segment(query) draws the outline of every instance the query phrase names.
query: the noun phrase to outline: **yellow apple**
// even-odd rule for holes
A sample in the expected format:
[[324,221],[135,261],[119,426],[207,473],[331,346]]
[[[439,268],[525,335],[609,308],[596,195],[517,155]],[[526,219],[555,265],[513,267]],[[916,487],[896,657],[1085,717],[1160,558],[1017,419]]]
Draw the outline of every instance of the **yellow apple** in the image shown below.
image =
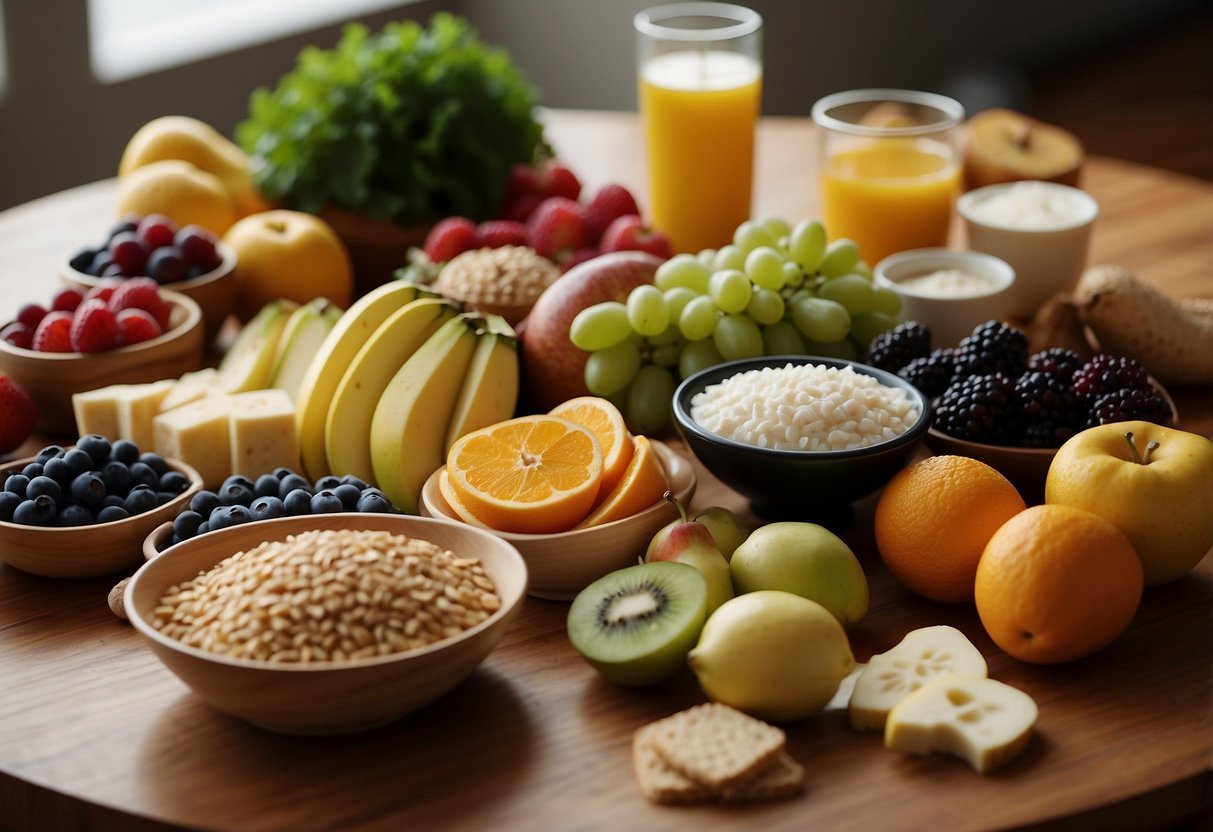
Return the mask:
[[243,321],[247,321],[269,302],[282,297],[304,305],[319,296],[341,308],[347,308],[352,298],[354,282],[350,257],[344,245],[327,223],[315,215],[289,210],[271,210],[250,215],[236,222],[224,235],[224,241],[235,251],[236,314]]
[[1079,432],[1059,448],[1046,477],[1045,502],[1084,509],[1104,517],[1126,535],[1142,560],[1147,587],[1169,582],[1192,570],[1213,545],[1213,441],[1197,434],[1140,421],[1104,424]]
[[1085,154],[1081,142],[1071,133],[1062,128],[1042,122],[1013,110],[996,108],[977,113],[968,120],[965,127],[964,182],[966,190],[1003,182],[1026,180],[1051,181],[1077,187]]

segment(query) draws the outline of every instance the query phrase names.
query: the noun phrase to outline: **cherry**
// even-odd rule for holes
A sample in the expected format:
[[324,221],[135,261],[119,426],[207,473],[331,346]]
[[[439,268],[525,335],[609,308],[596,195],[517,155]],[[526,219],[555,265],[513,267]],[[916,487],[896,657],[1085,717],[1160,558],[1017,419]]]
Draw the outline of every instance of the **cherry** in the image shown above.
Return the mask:
[[216,247],[217,241],[214,235],[206,229],[197,225],[188,225],[181,228],[177,233],[174,239],[174,243],[181,251],[187,263],[191,266],[202,266],[206,272],[218,267],[220,259]]
[[168,246],[158,248],[151,252],[147,262],[147,274],[161,284],[177,282],[185,278],[188,268],[184,257],[180,249],[175,246]]
[[117,233],[110,241],[108,249],[111,260],[122,268],[123,273],[129,275],[142,274],[148,255],[147,249],[134,231]]
[[173,243],[177,228],[171,219],[163,215],[157,214],[152,214],[145,217],[139,224],[136,232],[139,238],[149,252]]

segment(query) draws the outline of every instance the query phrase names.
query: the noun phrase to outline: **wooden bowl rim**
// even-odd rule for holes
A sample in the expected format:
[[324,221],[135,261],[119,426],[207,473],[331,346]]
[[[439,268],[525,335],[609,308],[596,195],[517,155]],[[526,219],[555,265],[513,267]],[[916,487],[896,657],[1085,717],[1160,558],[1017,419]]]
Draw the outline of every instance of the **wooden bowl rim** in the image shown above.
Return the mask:
[[[220,265],[210,271],[186,280],[161,284],[162,290],[185,292],[216,281],[232,274],[236,263],[235,251],[220,238],[216,243],[216,249],[221,259]],[[60,260],[60,274],[64,277],[65,281],[93,287],[100,285],[102,280],[110,279],[81,272],[70,264],[79,252],[68,254]]]

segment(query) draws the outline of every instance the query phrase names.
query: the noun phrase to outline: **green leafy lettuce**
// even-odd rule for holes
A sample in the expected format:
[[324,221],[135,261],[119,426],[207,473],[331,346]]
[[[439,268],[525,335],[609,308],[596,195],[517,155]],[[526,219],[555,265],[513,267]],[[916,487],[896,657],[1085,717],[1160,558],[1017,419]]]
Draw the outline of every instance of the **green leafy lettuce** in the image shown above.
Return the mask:
[[309,47],[301,52],[295,68],[281,79],[276,89],[257,88],[251,96],[249,118],[237,126],[236,139],[254,159],[255,181],[262,194],[286,206],[314,213],[331,206],[408,226],[454,215],[485,219],[500,205],[511,164],[532,161],[545,150],[541,126],[534,117],[539,95],[505,51],[485,45],[465,19],[441,12],[432,18],[428,29],[414,22],[392,23],[373,36],[361,24],[348,25],[334,50]]

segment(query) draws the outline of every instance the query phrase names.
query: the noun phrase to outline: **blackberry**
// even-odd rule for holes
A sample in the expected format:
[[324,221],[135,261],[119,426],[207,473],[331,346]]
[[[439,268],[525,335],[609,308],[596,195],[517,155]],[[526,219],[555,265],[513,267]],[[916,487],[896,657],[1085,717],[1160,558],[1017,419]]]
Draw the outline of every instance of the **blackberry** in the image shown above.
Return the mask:
[[1015,403],[1015,382],[1000,373],[958,378],[941,395],[936,404],[934,427],[950,436],[971,441],[993,444],[1014,444],[1020,437],[1018,408]]
[[956,353],[956,374],[962,377],[997,374],[1013,379],[1021,375],[1026,368],[1028,353],[1028,343],[1026,335],[1021,331],[999,321],[991,320],[976,327],[970,335],[961,340]]
[[1072,383],[1077,393],[1092,402],[1105,395],[1124,389],[1150,390],[1151,386],[1145,369],[1136,359],[1102,353],[1095,356],[1075,372]]
[[1098,397],[1091,408],[1089,419],[1089,426],[1125,421],[1136,420],[1147,421],[1166,426],[1171,423],[1172,411],[1166,401],[1153,389],[1141,389],[1125,388],[1120,390],[1106,393]]
[[929,329],[916,321],[905,321],[875,336],[868,347],[867,364],[891,372],[896,372],[916,358],[928,356],[931,349],[931,335]]
[[898,370],[897,375],[914,385],[925,395],[933,398],[942,394],[949,385],[955,372],[955,358],[954,349],[942,348],[934,351],[928,355],[916,358]]
[[1015,392],[1020,420],[1023,427],[1023,444],[1030,447],[1057,448],[1086,425],[1086,410],[1077,394],[1066,380],[1057,375],[1038,371],[1028,371],[1015,382]]
[[1075,351],[1059,347],[1054,347],[1032,354],[1027,361],[1027,370],[1055,375],[1067,381],[1071,379],[1076,371],[1084,365],[1084,359]]

